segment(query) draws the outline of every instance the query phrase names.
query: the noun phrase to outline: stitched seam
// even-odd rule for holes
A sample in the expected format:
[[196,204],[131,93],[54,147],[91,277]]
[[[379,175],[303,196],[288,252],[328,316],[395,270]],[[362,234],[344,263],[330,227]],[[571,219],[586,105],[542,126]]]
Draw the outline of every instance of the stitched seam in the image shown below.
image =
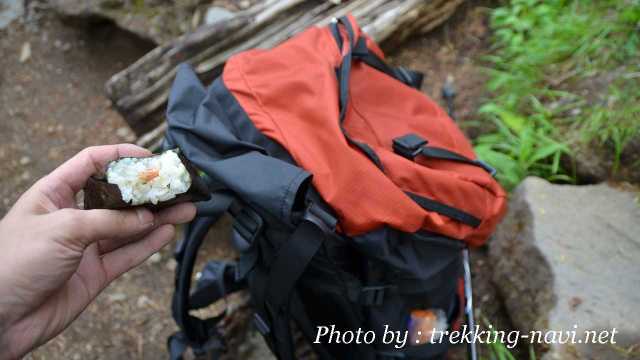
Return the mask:
[[[272,124],[280,135],[281,138],[284,143],[285,148],[290,149],[287,138],[284,135],[283,131],[275,121],[272,115],[267,111],[260,98],[249,83],[249,82],[243,69],[238,69],[238,71],[242,80],[256,101],[257,105],[268,118],[272,123]],[[243,66],[246,62],[243,57],[242,60]],[[293,154],[290,155],[294,156]]]

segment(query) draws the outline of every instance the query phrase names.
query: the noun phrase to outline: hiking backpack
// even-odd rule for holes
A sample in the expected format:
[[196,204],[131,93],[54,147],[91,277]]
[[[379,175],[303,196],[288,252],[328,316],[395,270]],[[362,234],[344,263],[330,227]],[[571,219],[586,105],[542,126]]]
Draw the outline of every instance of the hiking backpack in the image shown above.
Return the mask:
[[[385,330],[406,332],[414,311],[432,309],[443,315],[447,329],[456,329],[466,306],[464,292],[464,256],[467,246],[483,245],[505,211],[505,193],[493,177],[493,170],[475,157],[472,147],[455,123],[436,103],[420,92],[421,74],[387,65],[379,47],[361,31],[351,16],[338,19],[325,28],[313,27],[270,50],[249,50],[229,58],[221,75],[206,89],[188,65],[180,65],[169,99],[165,148],[179,147],[185,156],[201,170],[212,192],[212,200],[197,204],[198,212],[175,251],[177,263],[172,313],[181,331],[168,339],[172,359],[180,359],[189,346],[197,355],[216,359],[226,348],[217,326],[221,316],[202,320],[191,313],[241,289],[249,289],[255,326],[278,359],[296,359],[292,329],[302,334],[318,359],[429,359],[444,356],[448,342],[409,344],[401,349],[381,341]],[[240,254],[237,262],[208,261],[193,290],[191,284],[197,252],[208,230],[224,212],[233,216],[232,242]],[[372,344],[314,343],[320,326],[333,326],[337,330],[373,331],[376,336]]]

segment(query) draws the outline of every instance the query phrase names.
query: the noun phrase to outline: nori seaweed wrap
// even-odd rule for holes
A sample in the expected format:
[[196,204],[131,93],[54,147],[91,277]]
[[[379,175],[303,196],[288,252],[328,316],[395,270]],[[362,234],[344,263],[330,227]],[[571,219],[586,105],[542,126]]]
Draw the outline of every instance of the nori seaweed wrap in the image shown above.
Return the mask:
[[112,161],[108,165],[104,176],[93,176],[88,179],[84,189],[84,209],[121,209],[139,206],[144,206],[152,210],[158,210],[182,202],[192,202],[205,201],[210,198],[210,191],[196,169],[178,150],[168,150],[163,153],[141,158],[125,157]]

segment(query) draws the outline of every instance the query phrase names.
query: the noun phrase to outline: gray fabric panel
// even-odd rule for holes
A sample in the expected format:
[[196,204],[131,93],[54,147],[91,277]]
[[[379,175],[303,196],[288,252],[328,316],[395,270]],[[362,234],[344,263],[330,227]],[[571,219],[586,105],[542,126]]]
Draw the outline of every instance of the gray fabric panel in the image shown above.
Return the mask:
[[[244,200],[257,206],[286,223],[290,223],[291,212],[299,190],[306,191],[306,186],[302,186],[311,177],[309,173],[298,167],[281,160],[268,156],[262,147],[239,139],[225,124],[235,120],[229,114],[246,116],[243,111],[224,109],[216,97],[233,95],[220,93],[221,80],[217,79],[215,84],[205,90],[189,65],[181,65],[170,93],[167,115],[168,129],[166,135],[167,147],[179,147],[188,159],[217,183],[231,190]],[[232,102],[224,101],[227,107]]]

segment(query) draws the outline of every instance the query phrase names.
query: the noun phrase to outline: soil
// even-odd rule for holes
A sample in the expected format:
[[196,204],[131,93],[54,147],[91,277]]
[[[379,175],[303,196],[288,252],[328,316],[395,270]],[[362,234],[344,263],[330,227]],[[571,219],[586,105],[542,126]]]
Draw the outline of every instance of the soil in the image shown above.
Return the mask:
[[[90,28],[69,28],[50,15],[38,20],[37,26],[16,22],[0,32],[0,126],[0,216],[4,215],[20,194],[35,181],[86,146],[132,141],[136,138],[104,96],[103,85],[109,77],[150,50],[153,45],[107,24],[95,25]],[[149,359],[166,358],[166,339],[176,328],[170,314],[170,308],[175,262],[171,257],[171,249],[167,248],[138,268],[126,274],[109,286],[67,330],[49,343],[30,354],[27,359]],[[393,63],[424,72],[426,76],[423,91],[441,103],[440,90],[447,77],[453,79],[458,94],[455,100],[457,117],[463,128],[472,120],[483,94],[485,78],[476,60],[486,51],[488,43],[487,10],[480,2],[466,2],[452,19],[436,31],[412,40],[389,55]],[[491,264],[487,261],[486,248],[472,253],[475,293],[474,299],[479,319],[488,319],[503,330],[510,327],[490,280]],[[230,227],[228,218],[212,230],[199,259],[234,257],[233,250],[218,241]],[[242,353],[241,358],[266,359],[264,347],[254,346],[257,350]],[[32,53],[26,61],[20,62],[21,49],[28,43]],[[462,358],[459,352],[452,358]]]
[[[0,34],[0,101],[0,215],[4,214],[22,192],[40,177],[85,147],[98,144],[110,144],[132,140],[132,134],[125,123],[103,95],[104,83],[110,76],[150,50],[150,44],[133,38],[126,33],[106,24],[81,30],[66,27],[53,18],[44,18],[37,28],[15,22]],[[29,47],[32,55],[21,63],[20,56],[23,47]]]

